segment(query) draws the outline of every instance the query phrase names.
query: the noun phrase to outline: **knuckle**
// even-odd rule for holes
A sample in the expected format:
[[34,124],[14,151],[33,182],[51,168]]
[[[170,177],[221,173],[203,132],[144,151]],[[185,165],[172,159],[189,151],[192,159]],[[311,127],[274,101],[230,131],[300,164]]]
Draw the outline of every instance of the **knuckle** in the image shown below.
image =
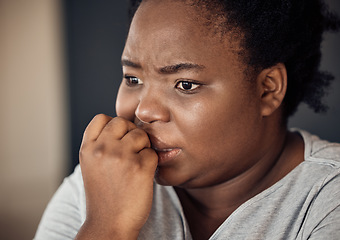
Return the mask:
[[96,124],[100,123],[101,124],[106,124],[110,122],[113,118],[107,115],[103,114],[98,114],[93,118],[92,122],[95,122]]
[[123,131],[127,131],[128,127],[128,122],[124,119],[120,117],[115,117],[117,118],[113,118],[108,124],[109,127],[111,127],[115,126]]
[[112,123],[113,122],[119,125],[126,126],[127,126],[127,121],[124,119],[120,117],[116,117],[112,119]]
[[102,159],[105,154],[105,145],[103,144],[99,144],[93,149],[92,154],[92,156],[96,159]]
[[88,144],[87,144],[83,142],[81,146],[80,145],[79,154],[79,160],[83,160],[88,154],[89,149]]
[[135,138],[142,139],[146,139],[144,140],[148,139],[148,135],[147,134],[144,130],[137,128],[131,131],[131,133],[133,133]]
[[90,124],[98,123],[102,122],[106,122],[110,120],[112,118],[104,114],[98,114],[94,116]]
[[94,145],[93,144],[85,145],[81,146],[79,153],[81,158],[91,159],[96,160],[101,160],[106,158],[109,154],[108,147],[104,144],[106,143],[98,143]]
[[105,145],[101,144],[97,144],[96,146],[92,146],[82,145],[79,152],[79,160],[83,162],[89,162],[101,160],[105,158],[106,152]]
[[124,140],[125,144],[129,144],[131,149],[131,147],[136,150],[136,149],[141,150],[145,147],[149,147],[150,145],[149,137],[148,137],[147,133],[143,130],[137,128],[132,130],[128,133],[128,134],[126,139]]
[[102,114],[99,114],[95,115],[94,119],[100,119],[104,120],[110,118],[106,115],[101,113]]
[[[145,148],[147,149],[142,150],[141,154],[131,151],[130,145],[126,144],[122,144],[118,140],[108,145],[106,142],[88,143],[82,144],[79,150],[79,161],[82,165],[86,165],[91,168],[91,167],[110,166],[110,167],[115,166],[126,167],[130,169],[135,169],[136,171],[141,168],[144,164],[141,162],[145,161],[145,158],[157,158],[157,154],[151,149]],[[136,134],[140,136],[148,136],[144,131],[136,131]],[[149,154],[149,157],[144,156]]]

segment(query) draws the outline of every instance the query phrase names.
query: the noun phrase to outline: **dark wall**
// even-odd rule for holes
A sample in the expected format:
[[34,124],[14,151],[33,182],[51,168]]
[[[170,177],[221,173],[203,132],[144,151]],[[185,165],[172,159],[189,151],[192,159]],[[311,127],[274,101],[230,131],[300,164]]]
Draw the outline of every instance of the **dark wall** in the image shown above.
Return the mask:
[[[66,25],[66,42],[67,48],[70,95],[71,139],[73,160],[71,164],[70,172],[78,162],[78,153],[83,131],[96,113],[103,113],[114,116],[115,112],[115,98],[121,78],[120,56],[123,49],[127,28],[127,0],[98,0],[94,1],[86,0],[64,0]],[[340,34],[326,34],[323,47],[324,57],[322,63],[322,69],[332,72],[336,78],[326,99],[330,108],[327,114],[323,115],[315,114],[304,105],[300,107],[298,112],[291,120],[289,125],[305,129],[327,139],[340,142],[340,42]],[[340,2],[336,0],[327,0],[331,8],[340,13]]]
[[72,162],[69,170],[72,171],[74,166],[78,163],[78,152],[82,137],[83,132],[93,116],[99,113],[103,113],[113,116],[115,113],[115,96],[121,80],[121,71],[120,58],[124,45],[127,28],[127,1],[121,0],[98,0],[94,1],[88,0],[64,0],[67,55],[67,60],[70,97],[71,139]]

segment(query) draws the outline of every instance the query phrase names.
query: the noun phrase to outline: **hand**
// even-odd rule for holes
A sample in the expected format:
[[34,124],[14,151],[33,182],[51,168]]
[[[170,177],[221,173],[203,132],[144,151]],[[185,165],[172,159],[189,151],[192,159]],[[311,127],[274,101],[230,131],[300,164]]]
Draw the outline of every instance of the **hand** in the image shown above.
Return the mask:
[[158,161],[158,156],[151,146],[147,133],[143,130],[138,128],[131,122],[120,117],[112,118],[105,115],[101,114],[94,117],[86,129],[83,138],[82,144],[80,150],[79,159],[85,187],[87,215],[86,220],[77,236],[77,239],[89,239],[90,234],[97,239],[114,238],[124,237],[124,239],[129,239],[137,238],[140,230],[145,223],[151,210],[153,191],[153,180]]

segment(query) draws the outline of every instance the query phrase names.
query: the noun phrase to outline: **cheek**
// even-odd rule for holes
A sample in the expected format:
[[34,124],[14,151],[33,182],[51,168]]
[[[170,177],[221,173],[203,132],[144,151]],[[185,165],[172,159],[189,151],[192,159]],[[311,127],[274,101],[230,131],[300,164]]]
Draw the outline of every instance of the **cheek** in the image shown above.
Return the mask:
[[195,143],[193,144],[188,144],[188,146],[198,149],[201,149],[208,144],[210,145],[212,140],[216,138],[219,131],[217,128],[220,128],[219,120],[221,120],[220,114],[210,101],[198,101],[194,104],[181,105],[181,109],[177,108],[175,113],[173,112],[174,117],[176,117],[176,122],[180,132],[183,143]]
[[237,152],[239,148],[243,146],[249,137],[253,135],[256,128],[256,117],[251,110],[254,109],[250,106],[246,106],[239,101],[233,101],[230,99],[224,99],[225,101],[218,100],[216,101],[207,101],[199,105],[199,104],[188,114],[184,114],[180,115],[182,120],[177,124],[180,124],[180,131],[185,142],[191,143],[188,147],[190,151],[194,150],[194,152],[205,157],[209,157],[213,153],[217,154],[221,153],[223,155],[227,152]]
[[117,96],[116,103],[116,115],[120,117],[123,117],[128,120],[133,122],[135,117],[135,111],[138,105],[138,98],[132,94],[127,92],[124,88],[125,87],[120,86]]

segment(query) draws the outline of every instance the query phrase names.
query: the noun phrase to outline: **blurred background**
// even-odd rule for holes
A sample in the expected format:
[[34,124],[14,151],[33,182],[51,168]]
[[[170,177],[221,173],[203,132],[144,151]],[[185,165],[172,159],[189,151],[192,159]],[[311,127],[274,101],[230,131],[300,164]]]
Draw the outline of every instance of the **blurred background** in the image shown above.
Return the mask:
[[[78,151],[84,129],[95,114],[102,113],[114,116],[115,97],[121,78],[120,55],[123,49],[127,28],[127,0],[112,1],[98,0],[0,0],[0,174],[0,239],[32,239],[44,209],[49,200],[64,178],[71,173],[78,162]],[[325,100],[330,108],[327,114],[319,115],[315,114],[303,105],[290,121],[290,126],[302,128],[332,141],[340,141],[340,34],[326,34],[323,46],[324,57],[321,68],[334,74],[336,78]],[[327,0],[331,9],[340,13],[340,2],[336,0]]]

